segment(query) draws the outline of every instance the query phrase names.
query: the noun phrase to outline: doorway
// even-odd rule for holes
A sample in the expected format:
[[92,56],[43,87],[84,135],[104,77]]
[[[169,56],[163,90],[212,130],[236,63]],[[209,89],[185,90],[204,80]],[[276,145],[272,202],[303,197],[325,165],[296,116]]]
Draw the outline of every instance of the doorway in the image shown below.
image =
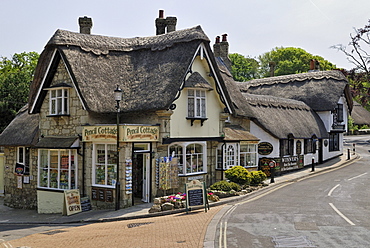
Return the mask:
[[134,205],[144,202],[145,203],[150,202],[150,181],[151,183],[150,177],[151,173],[150,166],[150,143],[134,143],[133,166],[133,201]]

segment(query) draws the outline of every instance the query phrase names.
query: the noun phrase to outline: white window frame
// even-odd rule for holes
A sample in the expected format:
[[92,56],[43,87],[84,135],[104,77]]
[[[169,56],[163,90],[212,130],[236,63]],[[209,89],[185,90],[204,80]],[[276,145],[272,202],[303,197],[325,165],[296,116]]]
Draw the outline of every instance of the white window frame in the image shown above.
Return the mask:
[[[109,159],[108,158],[109,153],[108,152],[108,145],[112,146],[111,152],[112,151],[113,152],[113,156],[116,156],[116,144],[114,143],[94,143],[93,146],[92,159],[93,163],[92,170],[92,184],[93,186],[110,188],[115,188],[117,176],[117,167],[116,158],[114,158],[115,162],[111,163],[108,163]],[[97,183],[96,180],[97,179],[96,174],[97,166],[98,164],[102,166],[104,166],[104,183]],[[100,145],[104,145],[104,163],[99,163],[99,161],[97,161],[97,146]],[[112,180],[112,183],[107,182],[108,174],[112,173],[111,169],[113,166],[113,173],[116,173],[115,174]]]
[[[68,115],[69,113],[69,88],[65,87],[58,87],[60,88],[55,88],[49,89],[49,114],[52,115]],[[60,93],[62,94],[57,94]]]
[[[246,168],[251,168],[258,167],[258,153],[257,155],[258,148],[258,144],[251,143],[249,144],[241,144],[240,147],[240,165]],[[245,146],[247,149],[247,151],[242,151]],[[246,161],[246,164],[242,164],[242,161]]]
[[[17,161],[15,161],[19,164],[22,164],[24,167],[24,173],[25,175],[29,175],[30,171],[29,156],[29,148],[27,148],[23,146],[19,147],[17,147]],[[22,153],[22,156],[19,155]]]
[[[170,144],[168,148],[168,152],[169,156],[175,155],[173,156],[177,158],[178,158],[179,170],[179,175],[187,175],[202,174],[207,173],[207,145],[205,141],[200,141],[198,142],[178,142]],[[198,145],[202,146],[202,153],[187,153],[187,148],[192,145]],[[173,149],[171,152],[171,147],[173,147],[175,146],[181,150],[182,154],[180,155],[173,153]],[[187,165],[187,158],[191,158],[190,159],[191,162],[195,161],[195,163],[194,164],[190,164],[190,171],[189,169],[189,165]],[[201,162],[201,168],[199,165]],[[192,170],[196,168],[196,171]],[[197,167],[193,168],[194,165]]]
[[193,118],[206,118],[206,90],[200,89],[188,89],[188,117]]
[[[231,143],[225,143],[223,144],[219,144],[216,154],[217,158],[216,157],[217,162],[216,169],[222,170],[226,170],[231,168],[234,166],[238,166],[240,165],[246,168],[258,167],[258,163],[257,144],[252,144],[254,143],[249,144]],[[241,151],[242,146],[253,146],[253,149],[249,149],[249,151]],[[248,161],[248,165],[241,164],[241,161],[246,161],[248,157],[255,159],[252,161]],[[244,156],[244,158],[241,157]]]
[[[78,189],[78,164],[77,149],[38,149],[38,188],[43,188],[48,189],[59,190]],[[61,161],[63,156],[68,156],[68,164],[66,169]],[[57,162],[52,165],[51,161],[51,157],[52,153],[57,154]],[[47,157],[45,161],[42,161],[42,154],[43,150],[45,152]],[[62,181],[63,177],[65,180],[65,176],[67,176],[67,185]],[[45,186],[45,181],[41,180],[42,178],[47,178]],[[50,179],[52,178],[56,178],[56,182]],[[71,176],[74,172],[73,177]]]

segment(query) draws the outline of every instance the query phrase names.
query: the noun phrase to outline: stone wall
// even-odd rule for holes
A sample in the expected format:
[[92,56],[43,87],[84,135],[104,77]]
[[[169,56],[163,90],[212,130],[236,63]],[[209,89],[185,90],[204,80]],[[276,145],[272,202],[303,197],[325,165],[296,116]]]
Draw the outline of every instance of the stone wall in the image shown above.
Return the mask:
[[[4,152],[5,159],[4,184],[4,205],[14,208],[21,209],[37,209],[37,197],[36,193],[37,181],[37,150],[30,149],[30,168],[29,183],[23,183],[24,178],[24,177],[29,175],[21,176],[14,174],[17,154],[17,147],[5,147]],[[20,177],[22,183],[18,184],[18,179]],[[22,188],[18,188],[19,185]]]

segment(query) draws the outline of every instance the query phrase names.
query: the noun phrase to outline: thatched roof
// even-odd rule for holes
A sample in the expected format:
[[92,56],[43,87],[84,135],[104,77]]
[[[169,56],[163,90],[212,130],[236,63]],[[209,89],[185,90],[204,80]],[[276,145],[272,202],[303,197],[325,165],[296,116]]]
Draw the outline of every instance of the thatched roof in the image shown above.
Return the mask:
[[12,121],[0,135],[0,146],[33,146],[37,143],[39,128],[38,129],[39,119],[39,115],[32,115],[28,114],[28,104],[20,110],[16,116]]
[[352,109],[352,101],[347,80],[343,74],[339,71],[335,70],[336,71],[326,71],[312,72],[297,74],[273,77],[261,79],[256,79],[248,82],[238,83],[237,84],[241,91],[247,93],[261,95],[268,95],[302,101],[316,111],[329,111],[336,108],[338,101],[341,96],[345,96],[350,112]]
[[365,125],[370,126],[370,112],[368,111],[357,102],[354,101],[354,104],[351,116],[353,118],[355,126],[356,125]]
[[[191,63],[198,48],[201,43],[205,44],[206,49],[211,58],[210,62],[216,64],[209,46],[209,40],[201,28],[197,26],[189,29],[171,32],[166,34],[149,37],[140,37],[128,39],[76,33],[62,30],[58,30],[49,41],[40,57],[39,63],[36,69],[35,77],[31,87],[29,102],[33,113],[38,112],[46,92],[38,91],[40,87],[48,87],[52,78],[45,78],[45,83],[41,86],[54,51],[58,49],[53,61],[63,59],[70,73],[76,88],[85,107],[89,111],[100,113],[106,113],[115,112],[115,102],[113,96],[113,91],[118,83],[123,91],[122,112],[147,111],[166,109],[172,104],[184,83],[185,77],[189,71]],[[48,73],[52,74],[57,62],[53,62]],[[213,76],[220,77],[218,74]]]
[[227,125],[229,126],[225,126],[223,130],[224,134],[224,140],[227,141],[255,141],[255,142],[259,141],[259,139],[243,128],[241,126],[237,125]]
[[234,110],[234,114],[237,116],[246,117],[253,117],[252,112],[249,108],[248,110],[248,104],[245,103],[245,99],[229,71],[223,61],[222,58],[218,57],[217,56],[216,60],[220,73],[227,88],[227,90],[232,102]]
[[319,138],[327,138],[327,131],[321,119],[309,106],[302,102],[290,99],[279,98],[271,96],[249,94],[247,93],[243,93],[248,109],[253,111],[251,120],[255,122],[256,124],[276,138],[286,138],[291,135],[296,138],[311,138],[314,134]]

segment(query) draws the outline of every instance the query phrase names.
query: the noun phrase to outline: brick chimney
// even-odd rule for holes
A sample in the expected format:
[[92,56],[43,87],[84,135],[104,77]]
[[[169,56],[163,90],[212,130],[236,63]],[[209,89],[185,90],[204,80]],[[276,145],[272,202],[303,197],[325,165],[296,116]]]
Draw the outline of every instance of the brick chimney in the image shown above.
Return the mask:
[[214,56],[217,57],[221,57],[227,68],[231,71],[231,62],[228,56],[229,52],[229,44],[227,40],[227,34],[223,34],[222,36],[222,40],[220,43],[220,36],[218,36],[216,37],[216,41],[213,47]]
[[167,33],[171,32],[176,31],[177,18],[175,17],[167,17],[166,20],[167,29]]
[[175,17],[170,17],[164,18],[164,10],[159,10],[159,17],[155,20],[156,30],[156,35],[165,34],[167,29],[167,33],[171,32],[176,31],[177,18]]
[[164,34],[165,32],[166,24],[166,20],[164,18],[164,10],[159,10],[159,17],[155,20],[156,30],[156,35]]
[[92,22],[92,18],[89,18],[86,16],[82,17],[79,17],[79,19],[80,33],[87,34],[91,34],[91,29],[93,24]]
[[321,71],[320,70],[320,62],[314,59],[311,59],[310,62],[310,68],[309,72]]

